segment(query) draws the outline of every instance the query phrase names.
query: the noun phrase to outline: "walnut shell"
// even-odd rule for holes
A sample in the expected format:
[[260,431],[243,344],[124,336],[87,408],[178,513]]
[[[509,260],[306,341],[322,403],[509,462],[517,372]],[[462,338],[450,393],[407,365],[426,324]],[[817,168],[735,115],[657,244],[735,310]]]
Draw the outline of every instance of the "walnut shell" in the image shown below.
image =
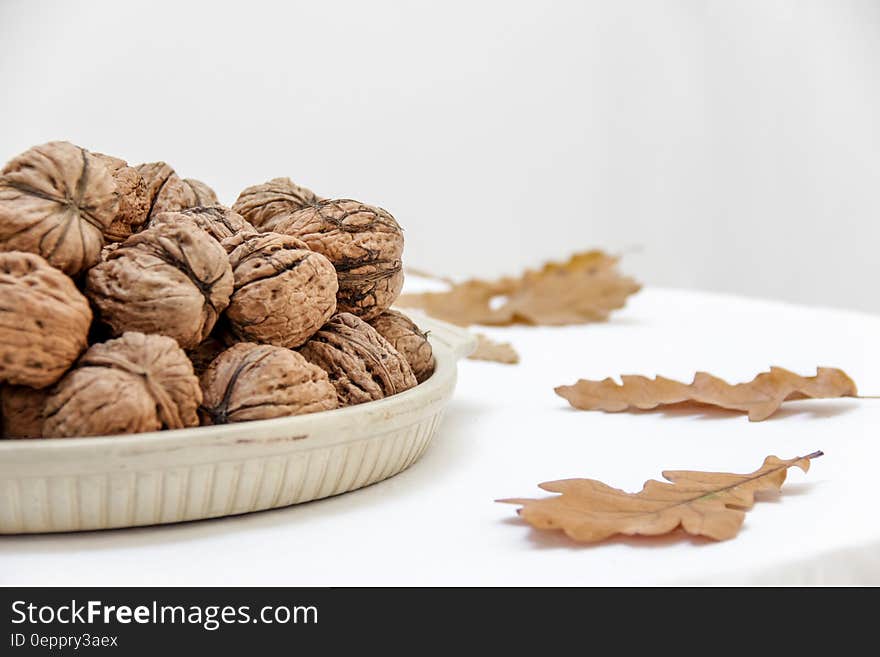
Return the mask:
[[278,217],[263,228],[300,238],[314,251],[325,255],[336,267],[339,284],[337,303],[339,312],[349,312],[367,320],[377,317],[395,301],[400,293],[404,278],[401,260],[404,242],[402,231],[393,217],[383,209],[372,207],[353,200],[327,200],[289,215]]
[[421,331],[417,325],[407,316],[395,310],[387,310],[369,323],[399,352],[404,356],[411,367],[418,383],[421,383],[429,378],[433,372],[435,364],[431,345],[427,338],[427,334]]
[[102,161],[84,149],[66,142],[51,142],[31,149],[8,161],[0,176],[0,251],[26,251],[43,256],[52,265],[71,275],[75,275],[95,265],[104,242],[103,233],[112,225],[120,202],[116,195],[116,184],[110,171]]
[[99,311],[101,319],[116,336],[128,331],[166,335],[175,338],[184,349],[194,348],[209,335],[220,313],[228,306],[233,284],[232,271],[224,249],[212,238],[189,221],[175,225],[161,225],[133,235],[114,249],[107,249],[104,260],[89,271],[86,280],[86,292]]
[[0,382],[42,388],[55,383],[74,362],[87,345],[87,337],[92,318],[92,313],[87,300],[75,286],[70,278],[48,264],[43,258],[30,253],[7,252],[0,254]]
[[215,191],[204,182],[191,178],[187,178],[182,180],[190,189],[194,203],[187,207],[210,206],[217,205],[219,201]]
[[116,194],[119,200],[118,210],[111,224],[104,232],[104,239],[110,242],[121,242],[134,232],[145,222],[149,208],[149,201],[147,187],[143,178],[135,168],[131,167],[122,159],[99,153],[91,153],[107,166],[116,184]]
[[[177,212],[163,212],[156,215],[151,221],[150,226],[154,227],[158,225],[169,224],[173,225],[182,221],[191,221],[220,243],[240,233],[246,236],[259,235],[258,231],[240,215],[232,210],[220,205],[198,206]],[[232,249],[226,249],[228,253]]]
[[200,378],[204,399],[200,412],[203,424],[220,424],[304,414],[337,408],[338,404],[335,390],[322,369],[308,362],[298,353],[285,348],[251,343],[238,343],[218,356]]
[[164,162],[154,162],[139,164],[136,168],[147,184],[149,203],[148,220],[162,212],[172,212],[203,205],[213,205],[218,202],[215,192],[203,182],[191,179],[181,179],[170,165]]
[[225,315],[233,334],[242,340],[292,348],[301,345],[319,329],[335,312],[337,290],[336,273],[331,263],[324,256],[302,248],[300,240],[275,233],[264,233],[253,236],[233,238],[242,242],[228,255],[234,274],[234,291]]
[[58,384],[44,406],[43,436],[48,438],[123,434],[198,426],[197,410],[202,398],[198,380],[187,357],[174,340],[164,336],[127,332],[122,337],[91,346],[76,365]]
[[294,183],[290,178],[278,177],[265,183],[248,187],[242,191],[232,207],[236,211],[253,225],[259,228],[266,222],[276,216],[293,212],[314,204],[321,200],[310,190]]
[[0,433],[0,437],[12,439],[42,438],[43,408],[51,389],[39,390],[23,386],[4,386],[0,391]]
[[309,361],[325,370],[336,390],[340,406],[346,406],[375,400],[401,392],[415,386],[417,382],[410,366],[404,357],[398,352],[371,326],[354,315],[347,313],[338,313],[300,349],[300,353]]

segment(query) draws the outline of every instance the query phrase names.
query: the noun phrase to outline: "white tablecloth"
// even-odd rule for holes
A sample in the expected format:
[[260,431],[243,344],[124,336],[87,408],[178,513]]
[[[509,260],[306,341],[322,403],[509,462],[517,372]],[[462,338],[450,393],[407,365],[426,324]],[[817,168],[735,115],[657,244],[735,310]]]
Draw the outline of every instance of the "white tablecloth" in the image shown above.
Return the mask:
[[[752,424],[742,415],[723,412],[611,414],[573,411],[553,391],[554,385],[624,373],[660,374],[687,380],[700,368],[733,381],[747,380],[773,363],[809,375],[818,364],[845,368],[865,394],[880,394],[880,317],[695,292],[646,289],[608,323],[575,327],[494,329],[486,332],[514,343],[523,358],[518,367],[471,361],[462,363],[458,389],[432,446],[413,468],[385,482],[343,496],[280,510],[184,525],[67,535],[0,537],[0,585],[558,585],[720,583],[880,583],[880,495],[876,483],[880,469],[880,400],[846,399],[790,402],[772,419]],[[664,469],[697,469],[747,472],[759,467],[766,454],[790,457],[824,449],[807,476],[793,468],[781,495],[763,499],[749,512],[739,537],[721,544],[677,535],[653,539],[614,539],[593,547],[574,544],[560,534],[534,531],[518,519],[512,506],[493,503],[495,498],[541,496],[538,482],[569,477],[590,477],[633,491]]]

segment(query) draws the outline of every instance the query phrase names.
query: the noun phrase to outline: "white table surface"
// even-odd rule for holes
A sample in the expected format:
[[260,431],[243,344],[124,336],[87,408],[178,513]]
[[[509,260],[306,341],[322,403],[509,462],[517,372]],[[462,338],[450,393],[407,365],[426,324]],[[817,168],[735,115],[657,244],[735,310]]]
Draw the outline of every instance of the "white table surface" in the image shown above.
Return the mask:
[[[845,368],[865,394],[880,394],[880,317],[727,296],[653,288],[640,293],[608,323],[574,327],[493,329],[486,332],[514,343],[523,358],[518,367],[471,361],[462,363],[458,388],[433,444],[421,460],[403,474],[363,490],[294,507],[243,516],[171,526],[63,535],[0,537],[0,585],[573,585],[715,583],[880,583],[880,491],[876,484],[880,467],[880,400],[846,399],[790,402],[770,420],[750,424],[743,415],[725,412],[609,414],[573,411],[553,391],[554,385],[624,373],[659,374],[688,380],[699,368],[734,381],[747,380],[773,363],[809,375],[818,364]],[[793,469],[781,495],[766,497],[749,512],[739,537],[721,544],[677,535],[652,539],[615,539],[596,546],[575,545],[559,533],[535,532],[517,518],[513,506],[493,503],[495,498],[541,496],[538,482],[569,477],[590,477],[632,491],[664,469],[697,469],[745,472],[758,468],[767,453],[787,458],[823,449],[808,475]]]

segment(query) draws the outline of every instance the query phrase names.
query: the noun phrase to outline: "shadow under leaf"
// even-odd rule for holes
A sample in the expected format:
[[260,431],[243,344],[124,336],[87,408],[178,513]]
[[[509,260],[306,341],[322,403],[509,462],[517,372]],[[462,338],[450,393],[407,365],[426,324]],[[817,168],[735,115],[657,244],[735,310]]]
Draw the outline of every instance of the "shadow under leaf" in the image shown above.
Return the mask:
[[[689,418],[697,420],[740,420],[748,423],[747,414],[741,411],[728,409],[687,401],[679,403],[659,406],[657,408],[645,410],[633,408],[618,412],[594,411],[585,411],[568,406],[567,412],[603,412],[614,415],[651,415],[671,419]],[[799,416],[811,419],[825,419],[834,418],[852,411],[859,407],[858,401],[843,399],[800,399],[787,401],[772,415],[761,422],[777,421],[786,418]]]

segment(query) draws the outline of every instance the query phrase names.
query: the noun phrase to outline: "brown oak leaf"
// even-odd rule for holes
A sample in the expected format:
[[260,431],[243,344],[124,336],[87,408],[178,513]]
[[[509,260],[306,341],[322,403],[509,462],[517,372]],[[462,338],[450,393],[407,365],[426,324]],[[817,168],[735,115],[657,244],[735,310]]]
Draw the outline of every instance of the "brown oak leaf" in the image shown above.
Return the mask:
[[856,385],[846,373],[836,368],[818,367],[816,377],[802,377],[781,367],[771,367],[770,371],[757,375],[752,381],[732,385],[708,373],[698,371],[690,385],[659,376],[653,379],[636,375],[621,375],[622,386],[610,378],[599,381],[581,379],[573,385],[556,387],[555,392],[577,409],[617,412],[633,408],[648,410],[665,405],[689,403],[707,405],[747,412],[750,421],[761,421],[773,414],[784,401],[794,399],[852,397],[857,395]]
[[468,359],[490,361],[505,364],[518,364],[520,359],[518,353],[510,343],[502,342],[497,342],[483,334],[476,334],[477,342],[476,348],[468,357]]
[[807,473],[811,459],[821,456],[824,452],[818,451],[808,455],[787,460],[768,455],[759,470],[746,474],[717,473],[694,471],[665,471],[661,474],[667,481],[648,480],[639,493],[628,493],[592,479],[571,479],[542,483],[539,488],[561,495],[540,499],[503,499],[498,502],[522,505],[518,512],[531,526],[539,529],[560,530],[576,541],[590,543],[601,541],[616,534],[653,536],[670,533],[680,526],[685,532],[718,540],[733,538],[738,532],[744,520],[746,510],[754,505],[755,493],[766,490],[778,491],[784,482],[789,468],[795,465]]
[[537,270],[526,270],[521,277],[507,277],[492,281],[472,279],[459,283],[452,283],[449,290],[402,295],[396,303],[401,306],[421,309],[431,316],[463,326],[474,324],[505,326],[520,323],[536,325],[560,325],[579,324],[606,320],[612,310],[622,308],[629,296],[641,288],[637,282],[620,274],[617,269],[618,258],[599,251],[577,253],[564,263],[548,263]]

